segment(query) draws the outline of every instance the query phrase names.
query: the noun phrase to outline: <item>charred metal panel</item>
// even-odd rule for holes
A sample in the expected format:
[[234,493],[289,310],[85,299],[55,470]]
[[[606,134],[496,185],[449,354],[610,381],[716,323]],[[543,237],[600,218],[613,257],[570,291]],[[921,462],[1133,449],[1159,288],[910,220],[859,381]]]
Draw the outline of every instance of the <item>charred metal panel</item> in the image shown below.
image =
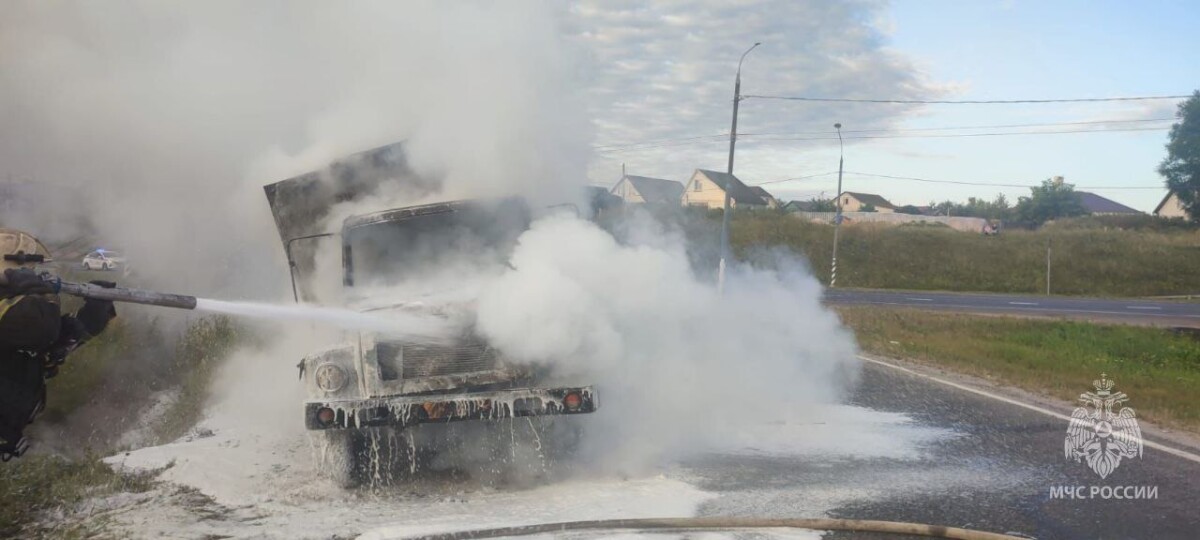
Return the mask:
[[[431,193],[438,187],[440,180],[420,178],[409,167],[402,143],[395,143],[352,155],[334,162],[324,168],[263,186],[283,246],[291,239],[327,232],[336,232],[340,225],[326,223],[332,209],[336,204],[361,200],[378,193],[384,184],[395,183],[411,190],[415,196]],[[292,247],[298,277],[309,276],[313,267],[316,242],[296,242]]]

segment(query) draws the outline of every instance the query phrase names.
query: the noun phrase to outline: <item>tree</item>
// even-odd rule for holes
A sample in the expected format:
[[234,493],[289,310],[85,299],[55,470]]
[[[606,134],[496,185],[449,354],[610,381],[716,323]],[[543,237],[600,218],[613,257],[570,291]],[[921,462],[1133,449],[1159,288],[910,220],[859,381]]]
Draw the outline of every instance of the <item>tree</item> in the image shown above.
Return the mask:
[[1043,181],[1041,186],[1031,188],[1031,195],[1027,197],[1020,197],[1015,209],[1018,220],[1039,224],[1058,218],[1078,216],[1088,213],[1083,207],[1078,193],[1074,191],[1073,184],[1065,183],[1064,178],[1060,176]]
[[874,205],[870,203],[866,203],[861,206],[859,210],[861,212],[868,213],[877,211]]
[[913,205],[905,205],[895,210],[896,213],[914,215],[920,215],[921,213],[920,209]]
[[813,197],[807,202],[808,211],[815,212],[836,212],[836,202],[833,198],[827,199]]
[[1166,147],[1167,155],[1157,170],[1166,180],[1166,187],[1179,198],[1191,221],[1200,223],[1200,90],[1196,90],[1191,97],[1179,105],[1175,116],[1180,120],[1171,127]]

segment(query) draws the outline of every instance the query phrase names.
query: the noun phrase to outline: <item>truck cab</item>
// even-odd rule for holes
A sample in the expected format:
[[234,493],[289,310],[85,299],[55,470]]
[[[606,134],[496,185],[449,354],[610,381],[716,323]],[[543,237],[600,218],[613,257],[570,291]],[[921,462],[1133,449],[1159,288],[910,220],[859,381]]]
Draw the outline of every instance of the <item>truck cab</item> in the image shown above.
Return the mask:
[[[322,444],[321,471],[348,488],[379,472],[382,460],[397,458],[397,452],[380,452],[381,443],[396,443],[396,435],[406,431],[410,447],[413,433],[437,432],[433,424],[494,424],[520,417],[558,417],[591,413],[597,409],[596,392],[585,383],[552,379],[548,367],[522,364],[505,357],[474,330],[469,278],[504,271],[517,240],[539,211],[520,198],[446,201],[358,214],[342,219],[337,232],[326,229],[345,206],[367,201],[383,192],[405,194],[412,200],[435,200],[441,188],[439,179],[420,177],[408,167],[403,143],[394,143],[342,158],[321,169],[263,186],[288,261],[295,301],[313,301],[316,269],[336,266],[317,262],[340,258],[342,278],[339,302],[351,309],[385,315],[392,310],[453,319],[458,333],[442,340],[422,340],[379,332],[347,332],[343,341],[304,357],[299,365],[307,396],[299,412],[307,428]],[[593,211],[600,201],[591,195]]]
[[[503,267],[517,237],[529,226],[530,212],[520,198],[497,201],[455,201],[394,209],[346,218],[340,235],[343,275],[349,305],[364,312],[412,310],[434,317],[453,317],[464,324],[461,333],[437,342],[421,342],[361,331],[348,343],[304,358],[302,370],[310,399],[304,404],[304,420],[309,430],[361,429],[376,426],[406,427],[422,423],[497,419],[526,416],[584,414],[596,410],[595,394],[590,386],[545,386],[538,383],[544,368],[513,363],[473,331],[470,303],[436,298],[441,291],[419,290],[429,282],[453,288],[457,285],[437,276],[443,272],[480,272]],[[402,291],[400,297],[389,297],[389,291]]]

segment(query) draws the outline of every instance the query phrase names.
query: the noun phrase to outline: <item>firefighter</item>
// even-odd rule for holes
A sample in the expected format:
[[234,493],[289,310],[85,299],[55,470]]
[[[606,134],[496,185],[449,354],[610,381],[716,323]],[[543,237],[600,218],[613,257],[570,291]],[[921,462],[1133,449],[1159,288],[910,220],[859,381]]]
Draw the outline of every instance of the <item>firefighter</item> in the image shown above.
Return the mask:
[[[4,271],[0,284],[0,460],[5,461],[23,454],[29,445],[22,432],[44,408],[46,401],[46,379],[54,377],[70,352],[103,330],[116,313],[111,301],[89,299],[74,315],[61,315],[58,295],[53,286],[42,279],[33,269],[36,264],[50,261],[50,255],[45,246],[33,236],[21,231],[0,228],[0,270]],[[113,287],[115,283],[94,281],[98,286]]]

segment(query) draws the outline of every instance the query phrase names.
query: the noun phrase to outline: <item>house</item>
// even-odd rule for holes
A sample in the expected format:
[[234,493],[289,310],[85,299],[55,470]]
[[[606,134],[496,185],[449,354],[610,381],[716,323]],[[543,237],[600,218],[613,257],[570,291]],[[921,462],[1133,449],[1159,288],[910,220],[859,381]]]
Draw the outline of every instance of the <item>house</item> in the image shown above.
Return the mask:
[[766,202],[768,207],[773,209],[775,208],[779,208],[781,204],[779,200],[774,197],[770,193],[760,186],[748,186],[753,192]]
[[1164,218],[1182,218],[1187,219],[1188,215],[1178,195],[1173,191],[1169,191],[1162,201],[1157,205],[1153,212],[1153,215]]
[[731,174],[701,169],[696,169],[686,185],[682,198],[682,204],[689,206],[702,206],[714,209],[723,209],[727,189],[731,197],[731,208],[766,208],[768,203],[741,181]]
[[783,205],[783,209],[788,212],[808,212],[815,211],[814,208],[817,204],[813,201],[801,201],[793,200]]
[[645,203],[678,205],[684,188],[680,182],[671,180],[630,175],[626,175],[612,188],[611,193],[620,198],[626,203]]
[[842,212],[862,212],[864,207],[873,207],[875,212],[884,213],[894,213],[897,207],[879,195],[863,193],[847,192],[842,192]]
[[1087,213],[1091,215],[1118,215],[1141,214],[1142,212],[1093,193],[1080,191],[1076,191],[1079,197],[1081,204]]

